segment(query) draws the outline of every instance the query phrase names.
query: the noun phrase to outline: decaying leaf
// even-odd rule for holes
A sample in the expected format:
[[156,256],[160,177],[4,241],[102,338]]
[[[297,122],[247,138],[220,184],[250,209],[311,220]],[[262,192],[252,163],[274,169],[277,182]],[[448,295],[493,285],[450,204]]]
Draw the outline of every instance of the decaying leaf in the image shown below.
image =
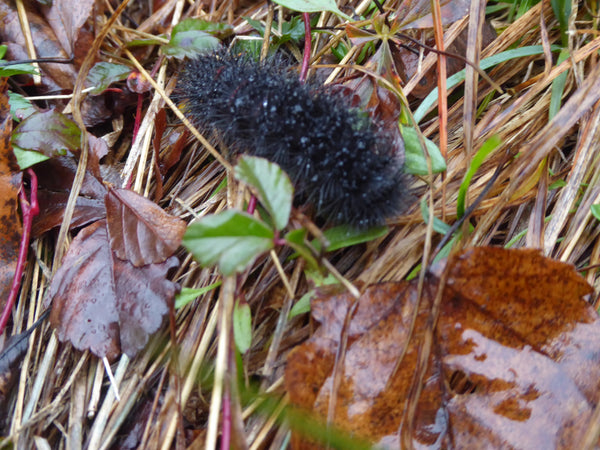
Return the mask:
[[[39,182],[38,197],[40,208],[40,213],[34,220],[32,230],[33,236],[38,236],[51,229],[60,226],[62,221],[75,175],[77,164],[71,157],[57,157],[44,162],[35,167]],[[86,172],[80,193],[77,199],[73,216],[70,224],[71,228],[84,226],[98,220],[103,219],[106,215],[104,200],[107,191],[103,184],[88,172]]]
[[96,355],[113,359],[122,351],[132,357],[147,343],[148,335],[158,330],[177,290],[177,285],[166,279],[167,272],[178,264],[177,258],[172,257],[161,263],[138,267],[117,258],[110,249],[106,221],[98,221],[82,230],[73,241],[60,267],[54,276],[45,300],[46,304],[52,303],[51,321],[61,340],[69,340],[79,350],[89,349]]
[[110,236],[111,247],[119,258],[130,261],[133,265],[138,266],[161,262],[174,253],[179,246],[186,229],[186,223],[180,219],[169,215],[155,203],[131,191],[123,189],[110,189],[105,199],[107,214],[108,228]]
[[15,272],[21,236],[21,222],[18,212],[18,196],[22,178],[22,174],[12,151],[11,143],[12,121],[8,100],[8,96],[5,91],[6,79],[0,81],[0,190],[2,194],[0,202],[0,310],[7,298]]
[[[335,358],[342,334],[348,343],[340,374],[340,383],[335,396],[334,424],[385,448],[405,448],[409,442],[416,448],[578,448],[599,398],[600,378],[600,322],[597,314],[584,299],[593,290],[569,265],[546,259],[537,250],[508,250],[497,248],[475,248],[463,252],[450,260],[437,326],[433,331],[433,344],[428,354],[422,344],[431,331],[427,324],[439,281],[435,275],[428,276],[419,305],[412,339],[408,339],[417,299],[417,283],[387,283],[368,287],[360,298],[347,328],[343,331],[345,316],[354,309],[351,295],[344,293],[324,295],[313,302],[313,318],[322,324],[313,337],[290,354],[286,371],[286,387],[293,403],[326,419],[329,408]],[[422,387],[414,414],[405,416],[411,391],[418,386]],[[315,448],[315,443],[296,434],[294,448]],[[423,380],[416,375],[420,360],[428,364]]]

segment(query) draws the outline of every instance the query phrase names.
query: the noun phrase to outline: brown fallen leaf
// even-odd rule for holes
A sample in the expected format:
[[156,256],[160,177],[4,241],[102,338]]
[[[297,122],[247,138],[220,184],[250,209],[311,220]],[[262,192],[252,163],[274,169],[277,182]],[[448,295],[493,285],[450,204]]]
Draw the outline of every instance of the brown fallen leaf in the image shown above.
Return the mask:
[[105,4],[101,4],[93,0],[54,0],[42,9],[45,19],[52,29],[57,39],[66,53],[74,57],[75,67],[79,68],[93,42],[95,36],[94,31],[98,27],[97,18],[104,14]]
[[[38,200],[40,207],[40,213],[34,220],[32,230],[33,236],[38,236],[53,228],[60,226],[62,221],[77,167],[76,161],[68,157],[56,157],[36,165],[35,169],[38,176],[39,187],[38,192]],[[86,172],[80,193],[77,199],[70,227],[74,228],[84,226],[98,220],[103,219],[106,215],[104,200],[107,191],[103,184],[88,172]]]
[[149,334],[156,332],[161,325],[164,317],[171,307],[178,285],[165,278],[169,270],[178,265],[177,257],[171,257],[160,263],[137,267],[116,257],[110,249],[106,221],[101,220],[83,229],[73,241],[60,267],[53,277],[45,299],[46,306],[52,303],[51,323],[56,329],[60,341],[68,340],[79,350],[89,349],[99,357],[116,358],[122,351],[132,357],[146,344]]
[[22,174],[12,150],[11,142],[12,122],[6,89],[7,78],[0,79],[0,190],[2,194],[0,202],[0,310],[2,310],[8,296],[16,268],[21,236],[21,221],[18,211],[18,197],[22,178]]
[[[421,343],[428,334],[428,321],[439,279],[430,274],[424,288],[411,341],[408,336],[417,298],[416,283],[387,283],[368,287],[362,295],[345,332],[343,326],[352,304],[352,297],[345,293],[324,295],[313,302],[313,318],[322,324],[312,338],[289,355],[285,376],[286,387],[292,403],[326,419],[329,409],[335,357],[343,332],[348,343],[335,400],[333,424],[385,448],[405,448],[410,440],[414,447],[443,448],[577,448],[599,399],[600,385],[600,322],[596,313],[584,299],[593,290],[569,265],[543,258],[537,250],[508,250],[497,248],[475,248],[456,255],[450,261],[431,353],[421,353]],[[411,391],[420,386],[421,390],[413,417],[404,416]],[[317,448],[316,442],[295,434],[293,448]],[[428,362],[423,381],[415,376],[420,360]],[[400,362],[406,344],[406,353]]]
[[148,264],[162,262],[176,251],[180,244],[186,229],[186,223],[180,219],[169,215],[161,208],[151,201],[129,190],[110,188],[105,198],[108,225],[111,247],[119,258],[129,261],[136,266],[142,266]]
[[[8,47],[6,60],[28,59],[27,46],[20,22],[18,12],[14,2],[0,2],[0,15],[4,27],[0,27],[0,37]],[[70,55],[65,51],[57,40],[56,36],[51,28],[40,14],[32,8],[28,8],[27,15],[31,32],[32,41],[35,47],[37,57],[43,58],[48,57],[55,57],[68,59]],[[54,91],[62,89],[72,89],[74,81],[77,75],[77,70],[71,65],[65,64],[41,63],[43,91]]]

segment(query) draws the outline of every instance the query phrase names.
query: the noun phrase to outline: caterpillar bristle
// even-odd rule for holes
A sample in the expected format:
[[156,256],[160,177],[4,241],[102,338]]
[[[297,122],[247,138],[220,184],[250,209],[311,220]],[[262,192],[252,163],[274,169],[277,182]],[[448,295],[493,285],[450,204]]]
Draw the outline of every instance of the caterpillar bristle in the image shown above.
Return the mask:
[[233,154],[245,153],[266,158],[278,164],[288,173],[296,188],[296,201],[313,204],[318,216],[333,224],[347,224],[360,228],[383,224],[386,220],[400,213],[407,203],[407,190],[403,168],[403,153],[402,142],[398,135],[373,121],[365,113],[350,105],[350,100],[328,89],[310,82],[302,83],[280,58],[273,57],[259,63],[247,54],[235,55],[226,50],[201,56],[188,62],[179,77],[176,96],[195,125],[206,131],[214,131]]

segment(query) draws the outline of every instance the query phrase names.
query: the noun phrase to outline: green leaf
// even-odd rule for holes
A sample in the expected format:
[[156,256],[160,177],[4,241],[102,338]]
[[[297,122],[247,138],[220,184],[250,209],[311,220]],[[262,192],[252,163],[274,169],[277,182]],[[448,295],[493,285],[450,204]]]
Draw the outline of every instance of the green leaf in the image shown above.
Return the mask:
[[157,38],[151,39],[134,39],[130,41],[127,41],[125,45],[129,48],[145,46],[156,45],[166,45],[166,39],[162,39],[158,37]]
[[[405,170],[414,175],[426,175],[429,173],[427,164],[427,160],[422,148],[420,140],[416,129],[410,126],[401,125],[400,130],[404,140],[405,152]],[[437,145],[432,141],[424,137],[423,138],[425,142],[427,151],[431,159],[432,173],[439,173],[446,170],[446,163]]]
[[487,156],[501,144],[501,138],[497,135],[493,135],[485,141],[472,159],[470,166],[466,173],[459,189],[457,204],[457,216],[461,218],[464,214],[465,210],[466,195],[472,178],[484,161]]
[[561,39],[563,46],[567,47],[568,43],[568,24],[569,18],[571,14],[571,0],[551,0],[550,2],[555,15],[558,20],[561,33]]
[[311,290],[302,296],[293,306],[290,311],[288,316],[288,320],[296,316],[310,312],[311,308],[311,304],[310,303],[312,299],[315,295],[315,291]]
[[175,300],[175,309],[179,309],[195,300],[197,298],[218,287],[223,283],[220,281],[209,285],[202,288],[197,289],[184,287],[179,294],[176,295]]
[[42,153],[48,157],[52,157],[60,155],[65,155],[67,150],[74,151],[79,148],[81,139],[81,132],[77,125],[70,119],[64,115],[53,110],[45,112],[37,112],[32,114],[18,125],[15,129],[12,135],[12,145],[26,151],[34,151]]
[[593,204],[595,205],[591,205],[590,209],[593,216],[598,220],[600,220],[600,205],[598,204]]
[[[443,235],[447,234],[451,228],[451,226],[447,224],[440,219],[434,215],[433,222],[433,230]],[[425,224],[428,224],[429,218],[429,208],[425,197],[423,197],[420,203],[420,207],[421,211]]]
[[293,186],[288,176],[278,165],[263,158],[248,156],[242,156],[239,160],[234,170],[235,177],[252,187],[257,191],[258,197],[264,207],[272,218],[277,229],[281,230],[287,225],[291,210],[293,194]]
[[316,288],[328,285],[339,284],[339,282],[331,273],[324,277],[317,271],[313,271],[307,270],[305,273],[308,279],[314,283],[316,289],[312,289],[300,298],[293,306],[288,316],[288,320],[298,315],[310,312],[311,307],[310,303],[317,293]]
[[34,165],[49,159],[49,157],[41,153],[34,151],[29,151],[22,149],[17,146],[13,145],[13,152],[17,160],[17,162],[21,170],[24,170]]
[[550,184],[549,188],[548,186],[548,191],[549,191],[563,187],[565,187],[567,184],[564,180],[560,179]]
[[240,272],[253,263],[258,256],[274,247],[274,232],[262,222],[247,213],[233,210],[228,210],[219,214],[207,216],[189,226],[183,238],[183,244],[204,267],[217,265],[222,273],[227,276]]
[[[543,47],[540,45],[535,45],[531,46],[526,46],[501,52],[480,61],[480,68],[484,70],[495,66],[503,62],[518,58],[540,54],[543,54]],[[437,103],[438,89],[436,86],[421,103],[413,115],[415,121],[418,123],[423,119],[431,107]],[[449,77],[446,82],[448,90],[457,85],[465,79],[465,69],[464,69]],[[559,45],[551,45],[551,51],[558,51],[562,49]]]
[[281,35],[278,39],[279,44],[284,43],[290,40],[294,42],[298,42],[304,38],[305,33],[304,24],[301,16],[296,16],[291,18],[290,22],[283,22],[281,28]]
[[173,29],[174,34],[179,32],[196,30],[197,31],[203,31],[220,39],[224,39],[232,35],[234,31],[232,26],[226,23],[212,22],[195,18],[189,18],[178,23]]
[[318,270],[319,265],[317,261],[308,247],[305,242],[307,235],[307,230],[303,228],[293,230],[285,235],[285,239],[286,243],[296,251],[309,265],[313,270]]
[[8,77],[16,75],[25,74],[36,75],[40,74],[37,68],[30,64],[16,64],[8,63],[0,61],[0,77]]
[[10,112],[13,119],[18,122],[28,117],[37,111],[29,99],[28,101],[23,95],[19,94],[9,91],[8,94],[9,98]]
[[86,81],[86,87],[90,87],[92,86],[95,88],[89,92],[93,95],[97,95],[101,93],[109,87],[114,82],[120,81],[127,78],[132,69],[124,65],[105,62],[99,62],[92,67],[89,72]]
[[334,0],[274,0],[274,2],[291,10],[301,12],[305,12],[309,13],[314,12],[329,11],[351,22],[352,18],[339,10]]
[[0,59],[3,59],[7,51],[7,45],[0,45]]
[[218,49],[220,46],[220,40],[213,34],[225,34],[226,30],[231,29],[224,25],[214,24],[198,19],[186,19],[174,27],[169,43],[163,46],[161,52],[166,55],[181,59],[186,57],[192,58],[200,53],[204,53]]
[[[326,249],[326,251],[332,251],[371,241],[384,236],[388,233],[389,229],[385,226],[377,226],[366,229],[356,229],[346,225],[340,225],[326,230],[323,234],[329,244]],[[318,247],[317,240],[313,244]]]
[[[551,96],[549,108],[549,121],[557,114],[560,109],[562,98],[564,91],[567,79],[568,71],[564,71],[564,72],[560,74],[553,80],[551,88]],[[569,57],[569,51],[567,48],[563,48],[560,53],[557,60],[556,65],[559,65]]]
[[233,323],[234,339],[238,350],[242,355],[250,348],[252,340],[252,324],[251,311],[249,305],[245,303],[241,305],[237,303],[234,309],[233,316]]

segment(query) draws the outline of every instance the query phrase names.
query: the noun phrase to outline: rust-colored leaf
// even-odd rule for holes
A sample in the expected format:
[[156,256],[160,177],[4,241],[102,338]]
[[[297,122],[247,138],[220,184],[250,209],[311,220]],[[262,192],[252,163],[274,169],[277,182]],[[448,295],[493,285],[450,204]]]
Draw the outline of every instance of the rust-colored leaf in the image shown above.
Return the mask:
[[179,219],[168,214],[153,202],[131,191],[123,189],[110,189],[105,198],[111,247],[119,258],[129,261],[136,266],[162,262],[176,251],[186,230],[186,223]]
[[0,309],[2,308],[7,298],[14,275],[17,261],[21,236],[21,221],[18,212],[18,196],[22,178],[22,174],[14,156],[11,145],[12,120],[6,92],[6,79],[0,81],[0,192],[2,193],[0,201]]
[[100,357],[116,358],[121,350],[130,356],[134,355],[147,343],[148,335],[158,330],[177,290],[177,285],[166,279],[167,272],[178,264],[177,258],[172,257],[163,262],[142,267],[136,267],[116,257],[110,249],[105,220],[95,223],[82,230],[73,241],[60,267],[53,278],[45,300],[46,305],[52,303],[51,321],[61,341],[69,340],[78,350],[89,349]]
[[[387,283],[368,287],[361,297],[347,329],[342,331],[345,318],[351,309],[352,297],[344,293],[324,295],[313,302],[313,317],[322,324],[313,337],[290,354],[286,371],[286,386],[292,402],[325,418],[329,408],[335,356],[343,332],[348,345],[335,398],[334,424],[386,448],[405,448],[409,438],[415,447],[442,448],[577,448],[598,402],[600,383],[600,322],[596,313],[584,299],[593,290],[569,265],[546,259],[537,250],[507,250],[496,248],[478,248],[465,251],[450,260],[437,326],[432,332],[427,325],[439,279],[431,275],[425,284],[411,341],[407,341],[417,297],[416,283]],[[411,390],[422,381],[421,392],[414,417],[403,416]],[[294,448],[316,448],[314,443],[295,435]],[[433,344],[430,353],[424,353],[421,344],[428,333],[433,332]],[[420,358],[428,363],[423,381],[415,376]],[[406,344],[406,354],[399,360]]]

